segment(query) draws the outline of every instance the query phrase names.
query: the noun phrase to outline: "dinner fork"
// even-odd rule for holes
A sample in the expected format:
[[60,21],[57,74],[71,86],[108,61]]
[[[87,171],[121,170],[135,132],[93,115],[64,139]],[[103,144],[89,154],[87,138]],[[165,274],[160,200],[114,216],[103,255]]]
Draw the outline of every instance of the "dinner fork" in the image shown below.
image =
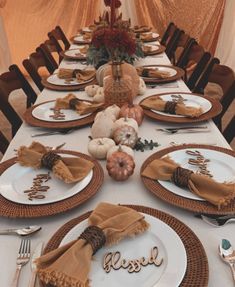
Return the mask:
[[55,130],[41,133],[33,134],[31,134],[31,137],[35,137],[46,136],[58,134],[68,134],[74,131],[76,129],[72,128],[68,128],[67,130],[67,128],[65,129]]
[[193,126],[191,127],[187,127],[171,128],[157,128],[156,131],[162,131],[172,134],[176,133],[182,130],[189,132],[188,131],[199,129],[197,130],[206,130],[207,128],[207,126]]
[[211,225],[215,227],[219,227],[223,226],[228,223],[231,222],[235,221],[235,215],[231,215],[217,216],[212,217],[203,215],[201,215],[202,220]]
[[17,257],[16,264],[16,269],[14,277],[12,283],[10,287],[17,287],[18,285],[19,278],[22,266],[23,266],[28,263],[28,262],[30,258],[30,240],[28,239],[22,239]]

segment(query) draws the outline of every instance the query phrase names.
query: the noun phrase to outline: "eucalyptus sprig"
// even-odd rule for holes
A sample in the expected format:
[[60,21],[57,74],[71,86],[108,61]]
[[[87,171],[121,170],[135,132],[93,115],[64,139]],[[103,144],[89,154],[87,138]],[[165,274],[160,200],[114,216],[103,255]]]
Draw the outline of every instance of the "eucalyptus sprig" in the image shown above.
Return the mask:
[[134,145],[134,150],[144,152],[146,150],[153,150],[154,147],[158,147],[159,145],[159,143],[155,142],[152,141],[154,140],[147,141],[149,140],[144,139],[142,142],[141,138],[138,138],[138,139],[135,146]]

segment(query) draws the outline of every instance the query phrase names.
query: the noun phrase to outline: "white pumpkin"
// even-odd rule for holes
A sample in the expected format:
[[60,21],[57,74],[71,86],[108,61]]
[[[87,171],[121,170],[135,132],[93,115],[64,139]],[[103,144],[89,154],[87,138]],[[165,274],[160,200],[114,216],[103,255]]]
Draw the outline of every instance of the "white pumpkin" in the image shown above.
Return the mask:
[[97,91],[99,87],[98,85],[89,85],[85,87],[85,91],[89,97],[94,97],[97,92]]
[[91,140],[88,145],[88,151],[94,158],[99,159],[105,159],[107,155],[108,150],[114,146],[115,146],[115,142],[112,139],[108,138],[98,138]]
[[103,86],[104,73],[106,68],[109,64],[105,64],[101,66],[100,66],[96,72],[96,77],[97,81],[100,86]]
[[101,111],[96,114],[94,121],[95,121],[101,116],[106,116],[110,118],[110,121],[111,119],[114,123],[116,120],[116,119],[114,115],[112,114],[107,114],[105,110],[103,111]]
[[141,77],[140,79],[139,86],[138,95],[144,95],[144,94],[146,90],[146,85],[143,79]]
[[99,87],[96,92],[96,93],[93,98],[93,101],[97,102],[102,103],[105,101],[104,96],[104,91],[103,87]]
[[123,126],[124,125],[132,126],[138,134],[138,125],[137,121],[132,118],[123,117],[115,121],[113,126],[113,130],[115,130],[119,127]]
[[113,124],[114,124],[112,120],[108,115],[102,114],[97,119],[93,124],[91,128],[91,135],[93,139],[98,138],[108,138],[112,137],[113,131]]
[[110,113],[114,115],[116,119],[119,117],[120,110],[120,106],[119,108],[116,104],[114,104],[110,106],[105,109],[106,114],[107,113]]
[[114,146],[113,146],[108,150],[106,158],[108,159],[109,157],[110,156],[115,152],[119,151],[124,152],[128,154],[133,158],[134,158],[134,153],[133,149],[128,146],[122,145],[116,145]]

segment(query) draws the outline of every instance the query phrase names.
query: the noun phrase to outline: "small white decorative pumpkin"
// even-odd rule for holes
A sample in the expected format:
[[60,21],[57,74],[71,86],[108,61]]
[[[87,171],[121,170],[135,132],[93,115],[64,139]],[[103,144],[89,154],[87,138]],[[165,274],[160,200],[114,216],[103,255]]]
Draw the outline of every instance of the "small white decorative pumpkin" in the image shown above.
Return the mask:
[[99,159],[105,159],[107,155],[108,150],[114,146],[115,146],[115,142],[112,139],[108,138],[98,138],[91,140],[88,145],[88,151],[94,158]]
[[105,109],[106,114],[107,113],[110,113],[114,115],[116,119],[119,117],[120,110],[120,106],[119,108],[116,104],[114,104],[110,106]]
[[93,139],[96,138],[108,138],[112,137],[113,131],[113,124],[114,124],[111,118],[107,115],[104,114],[100,116],[97,119],[93,124],[91,128],[91,135]]
[[138,124],[136,120],[132,118],[125,117],[125,118],[123,117],[119,119],[114,122],[113,130],[115,130],[120,127],[124,125],[127,125],[133,127],[138,134]]
[[101,111],[96,114],[94,121],[95,121],[101,116],[106,116],[110,118],[110,121],[111,119],[114,123],[116,120],[116,119],[114,115],[112,114],[108,114],[104,111],[106,110],[102,111]]
[[134,147],[138,139],[138,136],[136,131],[132,126],[124,125],[122,126],[121,126],[116,129],[115,130],[113,134],[113,138],[116,143],[117,144],[126,145],[132,148]]
[[143,79],[141,77],[140,79],[139,86],[138,95],[144,95],[144,94],[146,90],[146,85]]
[[99,87],[96,92],[96,93],[93,98],[93,101],[101,103],[105,101],[104,98],[104,91],[103,87]]
[[124,152],[128,154],[133,158],[134,158],[134,153],[133,149],[125,145],[117,145],[113,146],[108,150],[106,158],[108,159],[109,157],[110,156],[115,152],[119,151]]
[[85,91],[89,97],[94,97],[97,92],[97,91],[99,87],[98,85],[89,85],[85,87]]

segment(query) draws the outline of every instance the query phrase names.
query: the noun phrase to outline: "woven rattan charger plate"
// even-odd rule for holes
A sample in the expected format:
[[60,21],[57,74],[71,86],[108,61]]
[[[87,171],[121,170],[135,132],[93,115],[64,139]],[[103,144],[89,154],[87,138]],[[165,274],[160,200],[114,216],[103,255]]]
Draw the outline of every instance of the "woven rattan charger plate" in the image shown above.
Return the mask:
[[77,91],[84,90],[84,89],[86,86],[96,84],[96,80],[94,77],[94,79],[90,81],[83,84],[71,85],[65,85],[63,86],[49,83],[47,80],[48,79],[43,79],[41,82],[45,88],[52,89],[50,90],[63,91]]
[[96,113],[96,112],[91,114],[87,116],[76,120],[66,121],[58,121],[56,122],[40,120],[40,119],[34,117],[32,113],[34,109],[41,105],[53,101],[46,101],[48,102],[41,103],[33,106],[26,110],[26,111],[23,116],[25,122],[32,126],[45,128],[56,129],[57,129],[77,128],[88,125],[92,123],[93,123]]
[[[176,93],[181,94],[194,95],[202,98],[208,100],[211,104],[212,105],[211,109],[207,112],[196,118],[184,117],[177,117],[173,115],[170,116],[156,113],[150,109],[148,109],[142,106],[145,115],[155,120],[162,121],[162,122],[179,123],[190,123],[199,122],[211,119],[212,118],[221,113],[222,109],[222,107],[221,103],[217,100],[210,97],[203,96],[199,94],[191,93],[193,94],[181,92],[180,93],[176,92]],[[147,97],[141,101],[139,102],[140,106],[142,102],[148,98],[156,98],[165,95],[175,94],[175,92],[171,92],[173,93],[165,93],[154,95]]]
[[159,48],[157,50],[146,52],[144,52],[144,56],[147,56],[160,54],[164,52],[166,48],[164,47],[166,46],[160,45],[159,44]]
[[[185,275],[179,287],[187,287],[191,286],[204,287],[208,286],[208,263],[206,254],[203,247],[201,243],[197,237],[190,228],[180,221],[172,216],[161,211],[146,207],[133,205],[128,206],[140,212],[148,214],[155,217],[159,219],[171,227],[178,235],[182,241],[184,245],[187,255],[187,267]],[[79,217],[71,220],[62,226],[53,236],[48,243],[44,250],[44,254],[55,249],[59,247],[60,243],[65,236],[71,229],[89,216],[90,212],[87,212]],[[41,281],[41,286],[46,287],[53,286],[51,285],[44,285]],[[177,257],[176,260],[177,263]]]
[[[227,207],[223,207],[219,210],[214,206],[206,201],[200,201],[182,197],[171,192],[166,189],[157,181],[141,176],[142,181],[147,189],[159,198],[167,202],[168,203],[181,208],[197,213],[211,214],[215,215],[234,214],[235,212],[235,200],[231,202]],[[221,147],[217,147],[208,145],[188,144],[188,145],[185,144],[180,146],[167,148],[159,151],[155,153],[145,160],[141,168],[140,173],[141,173],[149,163],[156,159],[158,159],[166,155],[171,152],[183,149],[192,148],[201,148],[218,151],[235,157],[235,153],[233,150],[229,150]]]
[[91,44],[91,40],[84,40],[78,41],[80,40],[75,40],[76,37],[79,37],[77,35],[70,38],[70,40],[74,43],[72,44],[85,45],[90,45]]
[[[89,184],[80,192],[73,196],[68,198],[65,200],[53,203],[40,205],[31,205],[19,204],[9,201],[0,195],[0,216],[8,217],[13,218],[34,218],[54,215],[65,212],[76,207],[77,207],[89,199],[97,193],[103,182],[104,176],[103,170],[99,163],[88,155],[73,151],[58,150],[58,153],[61,154],[72,155],[80,157],[93,162],[94,163],[93,172],[93,176]],[[8,168],[13,165],[16,161],[16,157],[4,162],[0,164],[0,175]]]
[[176,66],[162,65],[146,65],[141,67],[146,67],[161,68],[161,67],[175,70],[176,71],[176,75],[167,77],[162,79],[154,78],[152,78],[142,77],[146,84],[147,83],[154,83],[156,84],[167,83],[179,80],[180,79],[184,76],[185,73],[184,70]]

